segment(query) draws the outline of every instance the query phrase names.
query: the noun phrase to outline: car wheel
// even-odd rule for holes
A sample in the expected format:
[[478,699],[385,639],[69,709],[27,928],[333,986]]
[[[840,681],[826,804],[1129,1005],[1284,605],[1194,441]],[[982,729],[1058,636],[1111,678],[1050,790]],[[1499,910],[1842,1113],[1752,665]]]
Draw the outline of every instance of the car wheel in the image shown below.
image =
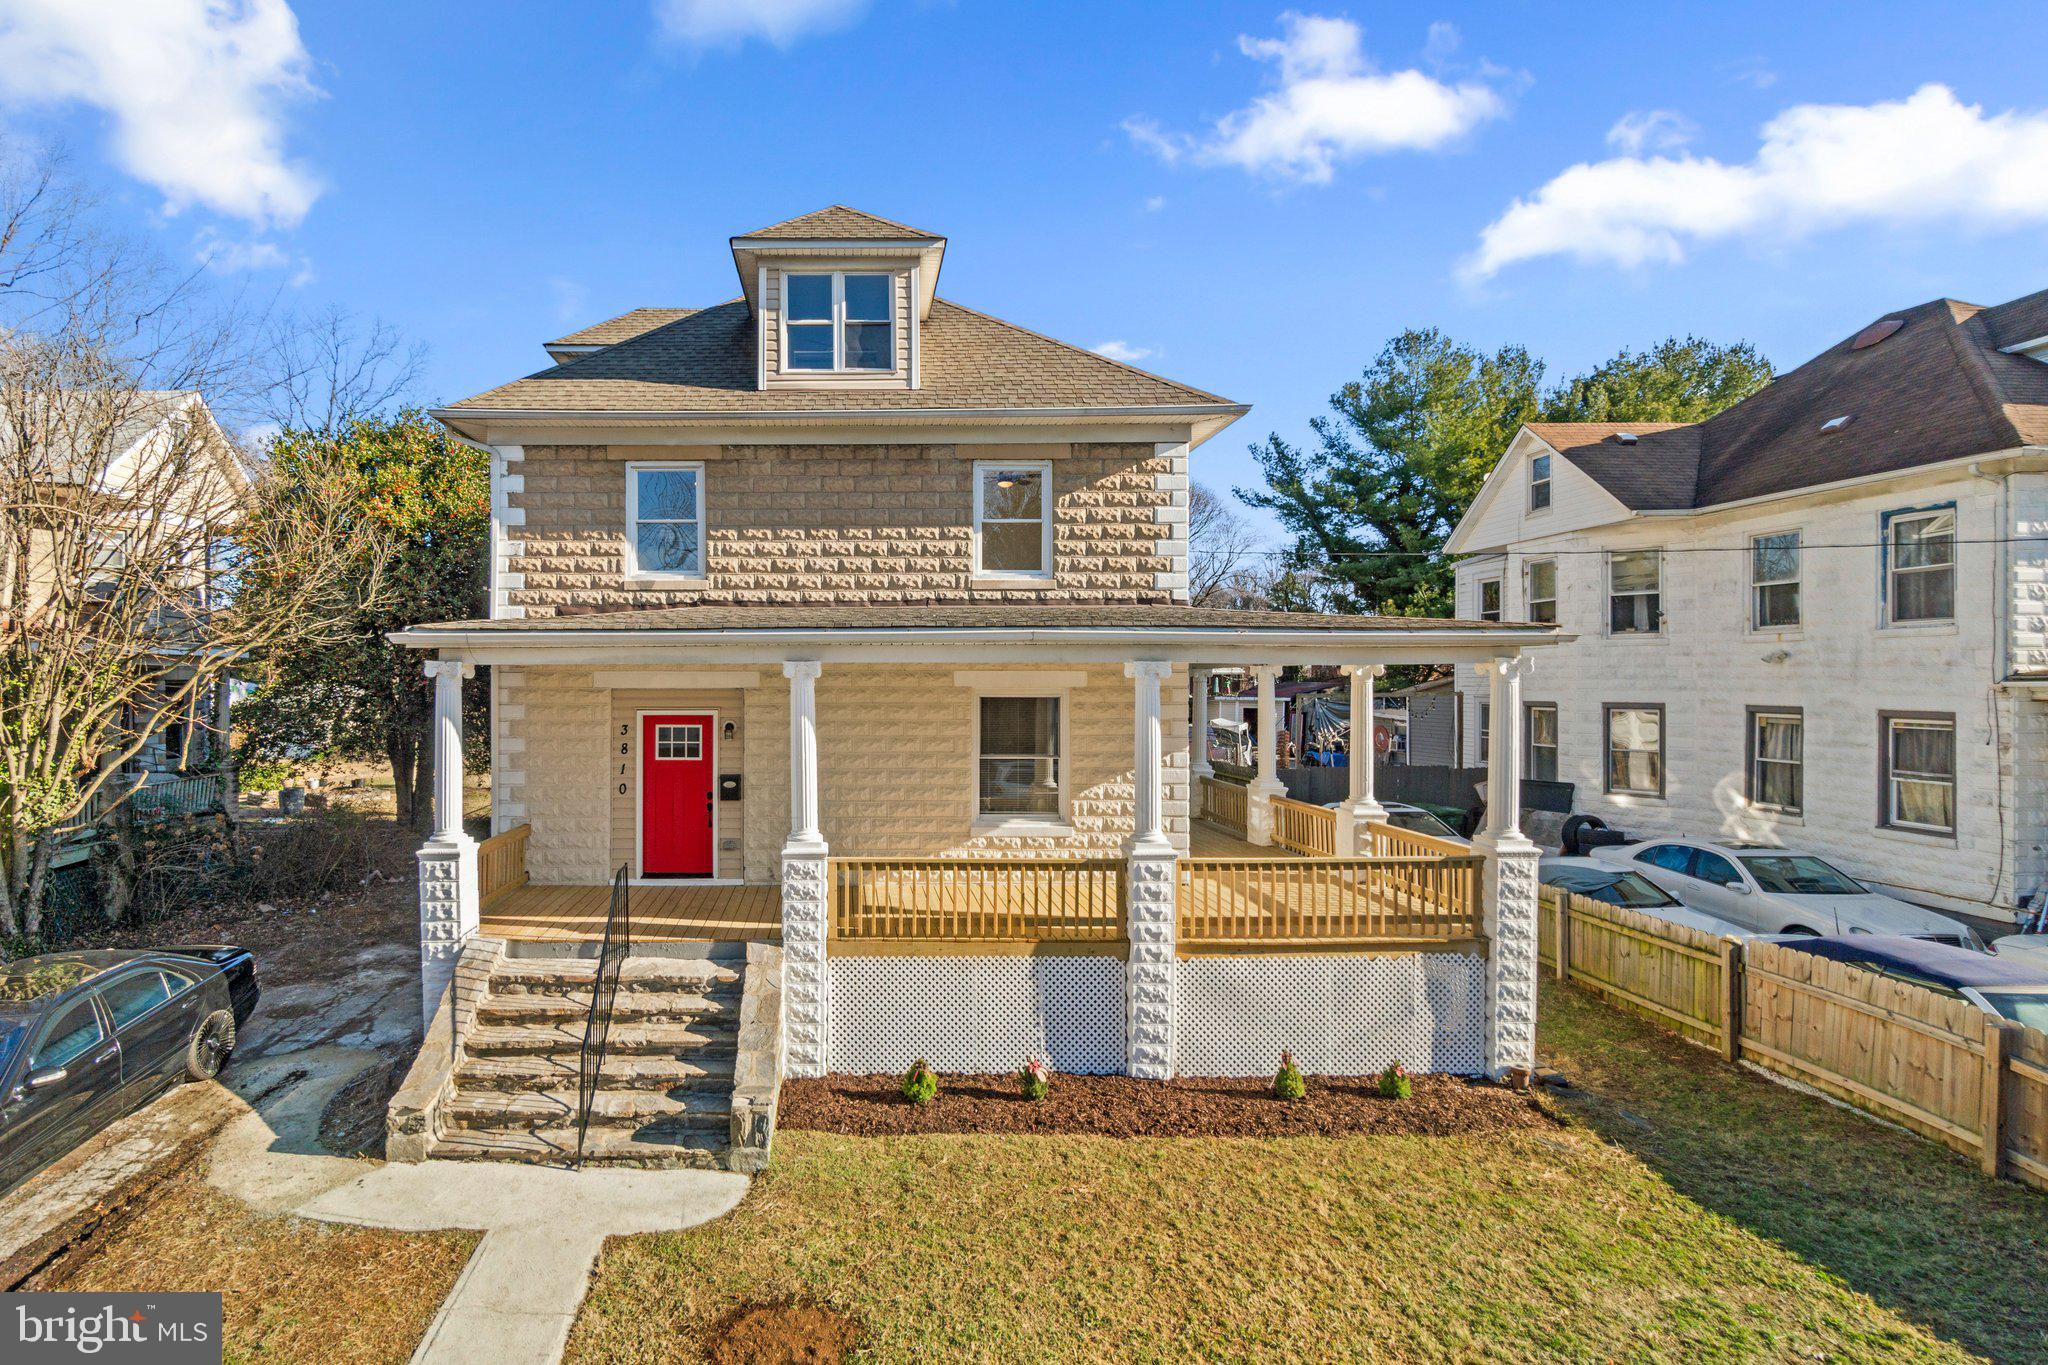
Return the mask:
[[1807,936],[1819,936],[1819,931],[1802,925],[1788,925],[1781,932],[1788,935]]
[[216,1010],[201,1021],[189,1041],[186,1056],[186,1068],[189,1076],[197,1080],[208,1080],[218,1075],[234,1049],[236,1038],[236,1026],[232,1013],[227,1010]]

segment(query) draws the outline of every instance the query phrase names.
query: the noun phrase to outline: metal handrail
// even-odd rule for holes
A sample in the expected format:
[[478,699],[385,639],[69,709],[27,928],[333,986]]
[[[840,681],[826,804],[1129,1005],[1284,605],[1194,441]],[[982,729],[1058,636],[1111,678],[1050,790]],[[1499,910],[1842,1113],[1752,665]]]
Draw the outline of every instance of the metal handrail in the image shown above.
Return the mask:
[[631,943],[630,895],[627,868],[621,865],[613,879],[605,933],[594,978],[585,1035],[580,1049],[576,1164],[580,1167],[584,1158],[587,1129],[604,1062],[620,970]]

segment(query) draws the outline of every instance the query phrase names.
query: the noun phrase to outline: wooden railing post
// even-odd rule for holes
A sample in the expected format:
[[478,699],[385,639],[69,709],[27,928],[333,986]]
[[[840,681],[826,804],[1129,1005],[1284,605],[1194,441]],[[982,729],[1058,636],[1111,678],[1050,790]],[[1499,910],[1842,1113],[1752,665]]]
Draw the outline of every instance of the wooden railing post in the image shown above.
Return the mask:
[[1555,922],[1553,939],[1555,945],[1554,964],[1555,979],[1561,983],[1569,981],[1571,913],[1570,902],[1572,893],[1560,890],[1556,897],[1552,908]]
[[1980,1138],[1980,1168],[1984,1174],[1995,1178],[2001,1173],[2004,1142],[2003,1138],[2005,1053],[2006,1031],[2002,1019],[1987,1015],[1984,1020],[1983,1049],[1984,1066],[1981,1097]]
[[1722,1004],[1723,1012],[1721,1049],[1725,1059],[1731,1063],[1739,1062],[1741,1054],[1741,1036],[1744,996],[1742,980],[1742,958],[1740,942],[1732,937],[1725,937],[1721,940],[1719,952],[1722,977]]

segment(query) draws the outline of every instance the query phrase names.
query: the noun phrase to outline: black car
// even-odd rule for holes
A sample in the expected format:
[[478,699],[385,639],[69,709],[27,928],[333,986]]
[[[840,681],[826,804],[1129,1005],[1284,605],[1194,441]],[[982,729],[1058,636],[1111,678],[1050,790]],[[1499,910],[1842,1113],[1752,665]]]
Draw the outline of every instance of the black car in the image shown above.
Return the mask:
[[136,950],[96,950],[47,954],[0,965],[0,1150],[0,1193],[11,1188],[117,1118],[132,1112],[184,1077],[211,1079],[225,1063],[259,995],[252,955],[241,949],[220,945]]

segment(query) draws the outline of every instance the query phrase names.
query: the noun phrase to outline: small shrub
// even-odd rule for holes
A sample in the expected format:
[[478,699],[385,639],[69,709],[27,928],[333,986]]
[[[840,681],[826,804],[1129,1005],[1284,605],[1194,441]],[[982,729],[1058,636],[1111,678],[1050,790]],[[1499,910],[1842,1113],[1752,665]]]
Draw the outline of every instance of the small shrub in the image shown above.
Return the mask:
[[1399,1061],[1388,1065],[1378,1076],[1377,1087],[1380,1096],[1393,1099],[1406,1099],[1412,1096],[1412,1076]]
[[1273,1095],[1283,1101],[1297,1101],[1305,1097],[1306,1091],[1305,1079],[1293,1060],[1291,1051],[1283,1050],[1280,1057],[1280,1064],[1273,1083]]
[[904,1098],[914,1104],[929,1103],[935,1099],[939,1089],[937,1076],[926,1061],[921,1058],[914,1062],[904,1077],[901,1088]]
[[281,761],[250,761],[239,766],[237,777],[238,786],[242,791],[252,793],[266,793],[275,792],[291,782],[296,774],[296,769],[291,765]]
[[1027,1100],[1036,1102],[1047,1098],[1051,1084],[1051,1073],[1047,1061],[1032,1059],[1026,1062],[1018,1074],[1018,1080],[1023,1094]]

